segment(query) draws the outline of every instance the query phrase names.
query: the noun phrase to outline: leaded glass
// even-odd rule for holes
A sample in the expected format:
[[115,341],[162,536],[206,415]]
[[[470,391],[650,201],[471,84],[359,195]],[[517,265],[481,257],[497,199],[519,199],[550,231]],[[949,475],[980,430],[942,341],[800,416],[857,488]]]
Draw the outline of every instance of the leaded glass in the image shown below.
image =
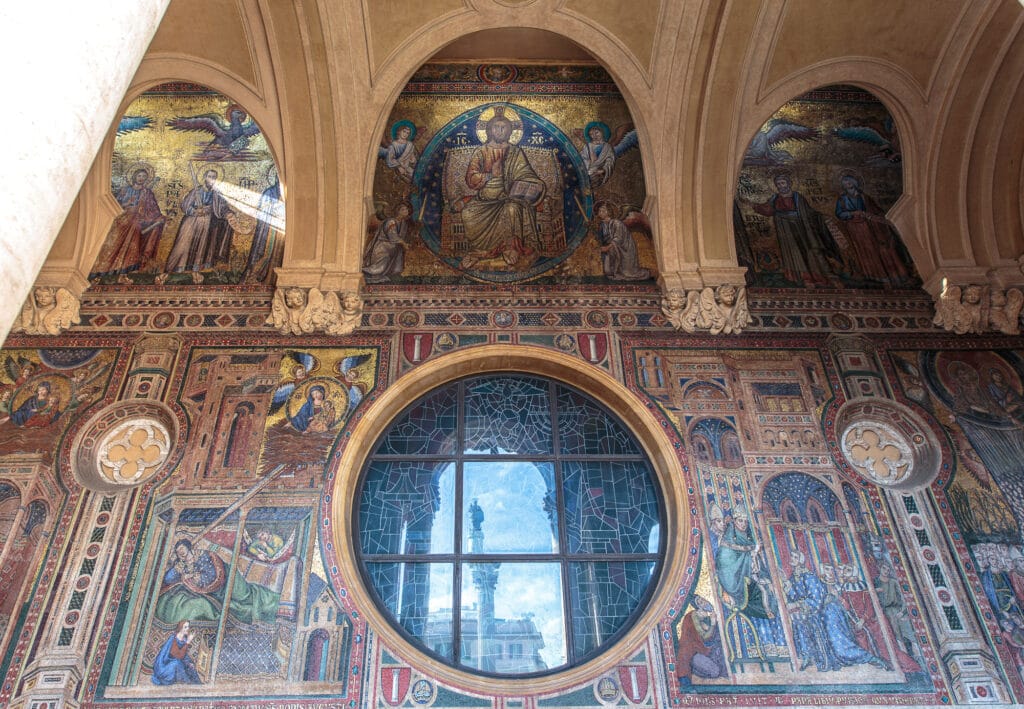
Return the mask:
[[402,414],[389,428],[377,447],[376,453],[380,455],[438,455],[451,454],[454,450],[458,414],[457,407],[457,389],[449,387],[431,393]]
[[570,563],[569,584],[573,621],[572,626],[573,640],[576,651],[585,654],[597,648],[620,631],[643,597],[653,573],[654,562],[617,562]]
[[632,433],[593,399],[566,385],[529,375],[503,373],[474,376],[444,386],[411,406],[383,433],[365,467],[358,492],[358,509],[353,530],[364,571],[380,608],[405,635],[439,660],[488,676],[533,676],[583,662],[607,647],[641,610],[652,588],[663,546],[659,495],[650,465]]
[[[473,553],[557,553],[557,531],[552,464],[504,460],[500,461],[477,461],[465,463],[463,480],[464,500],[468,502],[469,524],[463,525],[463,550]],[[473,522],[474,518],[486,521],[486,543],[481,528]]]
[[[453,568],[450,564],[405,563],[367,563],[367,570],[375,588],[382,591],[381,600],[391,614],[408,634],[433,648],[440,638],[447,641],[447,646],[451,648],[451,602],[453,590]],[[446,613],[448,620],[447,632],[436,624]]]
[[465,406],[465,452],[495,455],[506,454],[528,455],[549,453],[553,450],[549,390],[546,383],[536,379],[519,376],[508,375],[473,379],[466,383]]
[[639,455],[641,452],[633,436],[618,422],[608,417],[605,411],[589,398],[576,391],[560,386],[558,390],[558,421],[561,453],[568,455]]
[[451,463],[404,461],[377,461],[371,465],[360,506],[360,540],[363,551],[368,554],[398,554],[449,553],[453,551],[454,529],[452,510],[454,499],[454,467]]
[[[558,563],[469,563],[462,566],[461,648],[463,664],[479,670],[500,674],[520,674],[540,671],[565,665],[566,651],[561,568]],[[515,652],[511,645],[518,645],[521,651]]]
[[568,553],[658,553],[658,547],[651,547],[651,531],[658,521],[658,504],[648,465],[645,461],[566,461],[563,465],[565,504],[564,513],[568,536]]

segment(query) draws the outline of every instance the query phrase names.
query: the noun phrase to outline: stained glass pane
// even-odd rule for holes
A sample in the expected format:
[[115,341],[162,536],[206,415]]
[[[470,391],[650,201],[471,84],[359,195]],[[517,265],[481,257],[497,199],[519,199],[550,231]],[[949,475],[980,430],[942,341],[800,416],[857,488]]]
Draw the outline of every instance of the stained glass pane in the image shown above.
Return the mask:
[[520,674],[538,672],[563,665],[567,662],[560,565],[556,563],[464,564],[462,568],[461,654],[460,663],[468,667],[500,674]]
[[572,628],[575,652],[579,658],[590,653],[606,642],[620,630],[628,618],[638,606],[646,590],[654,568],[654,562],[596,562],[596,563],[570,563],[569,584],[572,613]]
[[568,461],[563,464],[565,509],[564,514],[567,530],[569,553],[658,553],[657,536],[652,549],[652,530],[658,523],[657,499],[648,465],[644,462]]
[[618,422],[614,420],[596,403],[579,393],[563,387],[558,387],[558,425],[561,453],[568,455],[636,455],[642,453],[633,436]]
[[454,464],[401,461],[378,461],[371,464],[367,472],[361,495],[359,528],[361,548],[365,555],[402,554],[452,553],[454,544],[454,518],[452,512],[454,500]]
[[554,471],[551,463],[509,461],[467,462],[464,469],[464,496],[466,512],[463,527],[463,553],[551,553],[557,551],[557,516],[554,487]]
[[[429,651],[464,669],[505,676],[545,673],[583,660],[601,650],[640,607],[662,548],[658,495],[652,470],[631,432],[599,404],[568,386],[526,375],[498,374],[470,377],[429,396],[403,413],[382,437],[362,476],[357,526],[362,559],[385,612]],[[552,416],[559,416],[557,452]],[[594,560],[601,555],[615,555],[616,559]]]
[[369,563],[367,568],[371,581],[383,604],[398,621],[403,629],[422,642],[430,649],[450,660],[452,653],[452,631],[453,567],[449,564],[403,563]]
[[432,393],[401,415],[391,426],[376,450],[376,454],[385,455],[441,455],[453,453],[456,448],[455,438],[457,425],[457,386],[453,385]]
[[508,375],[498,375],[468,380],[466,384],[465,417],[465,442],[464,449],[466,453],[499,455],[514,454],[526,455],[551,453],[553,449],[550,405],[547,383],[530,378]]

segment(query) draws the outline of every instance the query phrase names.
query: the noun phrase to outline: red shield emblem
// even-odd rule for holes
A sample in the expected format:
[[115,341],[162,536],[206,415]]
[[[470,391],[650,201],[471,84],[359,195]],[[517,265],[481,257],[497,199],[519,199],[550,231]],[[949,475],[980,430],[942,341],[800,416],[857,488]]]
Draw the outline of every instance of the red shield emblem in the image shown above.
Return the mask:
[[595,364],[602,362],[606,358],[608,349],[608,342],[606,333],[578,333],[577,340],[580,353],[583,359]]
[[433,342],[433,337],[432,333],[405,333],[403,336],[403,352],[407,361],[413,364],[417,364],[428,358],[431,354]]
[[630,699],[632,703],[640,703],[646,698],[649,687],[648,675],[646,666],[640,665],[628,665],[618,667],[618,674],[622,691],[624,695]]
[[411,667],[386,667],[381,669],[381,697],[389,706],[398,706],[404,702],[409,688],[411,677]]

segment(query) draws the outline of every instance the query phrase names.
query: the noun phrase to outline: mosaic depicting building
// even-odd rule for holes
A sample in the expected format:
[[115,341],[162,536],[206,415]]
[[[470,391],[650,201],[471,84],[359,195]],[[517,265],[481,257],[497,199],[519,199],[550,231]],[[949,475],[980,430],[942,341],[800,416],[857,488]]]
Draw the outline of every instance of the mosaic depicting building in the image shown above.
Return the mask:
[[[111,46],[126,80],[115,92],[94,91],[104,139],[43,149],[18,164],[27,185],[48,161],[84,155],[82,175],[4,222],[4,340],[0,355],[0,705],[24,709],[79,707],[475,707],[494,708],[1024,705],[1024,121],[1024,8],[1018,0],[857,2],[777,0],[423,0],[419,3],[292,0],[146,0],[108,20],[126,38],[151,25],[134,52]],[[30,227],[37,211],[61,228]]]

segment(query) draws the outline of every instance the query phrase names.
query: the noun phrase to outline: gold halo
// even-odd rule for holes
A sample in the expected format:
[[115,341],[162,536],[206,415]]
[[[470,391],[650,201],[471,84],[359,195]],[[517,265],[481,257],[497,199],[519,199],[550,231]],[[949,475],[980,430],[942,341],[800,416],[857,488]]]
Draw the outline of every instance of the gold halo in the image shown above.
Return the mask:
[[497,104],[486,107],[478,117],[475,131],[480,143],[484,144],[489,140],[486,131],[486,124],[496,115],[496,107],[499,105],[503,107],[504,115],[514,126],[509,138],[509,143],[515,145],[523,138],[523,129],[514,127],[522,124],[519,114],[506,104]]
[[49,382],[51,397],[59,397],[58,407],[62,410],[67,407],[71,393],[71,382],[66,376],[52,373],[36,374],[23,383],[14,393],[11,400],[11,411],[15,411],[28,399],[35,396],[39,385],[43,382]]
[[307,400],[309,390],[314,386],[321,386],[325,391],[325,401],[329,401],[334,406],[336,419],[331,426],[332,430],[338,427],[342,422],[348,406],[348,393],[335,378],[329,377],[319,377],[307,377],[290,395],[287,404],[287,414],[289,421],[295,416]]
[[132,178],[137,171],[142,170],[147,173],[147,178],[145,184],[147,187],[155,180],[155,170],[148,162],[142,161],[137,161],[132,163],[125,169],[124,176],[126,184],[132,184]]

